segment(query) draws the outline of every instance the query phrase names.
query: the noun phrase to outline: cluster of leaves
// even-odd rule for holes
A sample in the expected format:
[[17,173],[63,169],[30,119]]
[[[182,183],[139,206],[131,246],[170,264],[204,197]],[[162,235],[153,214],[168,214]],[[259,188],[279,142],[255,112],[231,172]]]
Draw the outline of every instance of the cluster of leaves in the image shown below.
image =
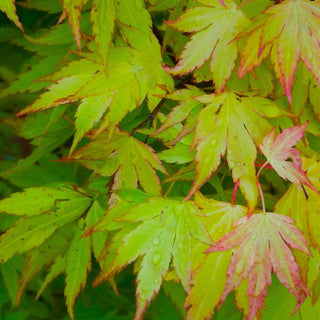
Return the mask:
[[[86,302],[90,301],[99,319],[142,319],[147,311],[150,319],[164,318],[160,310],[166,310],[166,319],[312,319],[320,313],[320,150],[320,1],[298,0],[275,1],[259,0],[27,0],[16,3],[12,0],[1,0],[0,51],[3,58],[0,63],[1,113],[0,205],[1,234],[0,239],[1,285],[6,287],[7,297],[0,305],[9,319],[16,309],[5,303],[22,304],[20,319],[40,317],[38,312],[23,309],[30,297],[43,299],[34,305],[62,303],[51,294],[55,287],[64,292],[67,311],[71,319],[86,318]],[[98,288],[88,289],[87,282],[103,286],[102,304],[95,298]],[[136,307],[132,306],[135,286]],[[75,301],[81,291],[78,307]],[[133,270],[126,267],[133,262]]]

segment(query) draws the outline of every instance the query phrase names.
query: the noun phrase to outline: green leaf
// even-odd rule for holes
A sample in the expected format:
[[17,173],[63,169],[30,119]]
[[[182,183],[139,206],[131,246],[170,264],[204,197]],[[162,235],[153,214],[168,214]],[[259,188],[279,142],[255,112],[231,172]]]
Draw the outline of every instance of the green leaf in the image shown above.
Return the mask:
[[232,0],[226,1],[226,6],[223,6],[216,1],[210,3],[206,3],[207,7],[197,7],[189,9],[175,21],[168,22],[169,26],[184,32],[196,32],[191,36],[191,40],[186,45],[175,68],[170,71],[175,74],[183,74],[188,73],[202,66],[210,58],[210,69],[216,88],[217,93],[222,92],[227,79],[229,78],[234,67],[235,61],[238,55],[237,40],[234,39],[237,33],[245,29],[250,23],[250,21]]
[[78,161],[89,168],[105,176],[111,176],[115,174],[112,189],[117,190],[123,188],[136,188],[138,181],[146,192],[158,196],[161,192],[160,181],[154,170],[155,169],[167,175],[167,173],[161,162],[150,147],[142,143],[126,133],[116,130],[110,139],[109,133],[102,133],[93,141],[81,149],[76,152],[66,160],[74,160]]
[[66,201],[78,201],[83,199],[83,195],[69,187],[65,186],[60,187],[62,188],[53,188],[45,187],[33,188],[29,188],[24,191],[20,193],[14,193],[9,197],[5,199],[0,201],[0,211],[4,212],[8,214],[19,215],[17,216],[24,215],[29,217],[42,214],[51,212],[57,206],[61,206],[61,202]]
[[[71,194],[71,198],[68,198],[68,192],[65,193],[63,199],[55,198],[56,202],[51,200],[51,209],[44,213],[42,213],[43,207],[40,203],[36,209],[35,213],[39,215],[29,217],[28,213],[30,209],[26,208],[26,217],[19,220],[5,233],[0,238],[0,247],[1,261],[2,263],[8,260],[15,254],[20,254],[40,245],[59,228],[75,220],[81,216],[91,204],[91,199],[88,197],[80,193]],[[8,205],[8,211],[12,213],[14,212],[21,213],[22,209],[20,205],[12,207],[12,201],[10,201]],[[31,193],[31,203],[35,203],[34,192],[26,192],[27,195]],[[44,208],[48,209],[49,205],[48,201],[45,197],[45,204]]]
[[152,23],[150,15],[146,9],[143,0],[124,0],[115,2],[117,20],[123,24],[128,26],[132,28],[140,30],[147,35],[151,35],[151,29]]
[[[151,198],[146,201],[126,211],[125,214],[117,218],[118,221],[129,222],[143,222],[122,237],[122,242],[111,265],[108,270],[103,270],[102,273],[104,279],[113,275],[128,264],[140,257],[142,258],[137,278],[137,302],[136,319],[140,318],[153,297],[159,290],[161,285],[162,279],[167,273],[171,259],[175,270],[185,290],[189,290],[189,285],[191,273],[191,254],[192,250],[191,239],[195,239],[207,243],[212,243],[199,219],[199,212],[196,206],[191,202],[182,202],[160,198]],[[99,222],[97,228],[101,230],[101,226]],[[116,210],[116,206],[111,210]],[[121,213],[125,212],[121,209]]]
[[59,255],[58,255],[51,267],[49,271],[41,285],[37,293],[36,299],[37,297],[37,300],[48,285],[51,282],[58,276],[63,273],[66,269],[66,258],[63,258]]
[[[94,226],[103,216],[106,210],[106,209],[101,206],[97,201],[94,201],[88,213],[85,222],[86,220],[86,230],[87,230]],[[95,258],[98,260],[103,249],[105,245],[105,243],[109,235],[105,232],[100,232],[98,233],[94,233],[91,235],[92,247]]]
[[[208,247],[203,244],[199,243],[194,249],[195,253],[193,257],[194,268],[197,268],[192,278],[192,288],[188,296],[185,304],[190,307],[188,313],[188,319],[206,319],[210,317],[218,304],[223,292],[224,287],[227,279],[227,271],[230,261],[232,252],[216,252],[203,256],[203,253]],[[211,199],[207,199],[197,192],[195,200],[197,204],[201,209],[205,216],[202,220],[213,240],[217,241],[222,237],[232,230],[233,223],[246,214],[246,207],[235,206],[222,202]],[[207,288],[206,291],[202,289]]]
[[[196,98],[199,100],[207,103],[207,105],[199,114],[193,145],[197,145],[196,162],[197,162],[196,175],[193,186],[189,193],[189,197],[206,182],[217,169],[220,163],[221,159],[227,151],[227,160],[232,173],[234,182],[239,181],[241,190],[247,199],[250,211],[256,206],[258,192],[255,174],[256,145],[261,142],[264,136],[271,130],[271,126],[265,118],[260,116],[258,112],[259,108],[257,102],[267,105],[271,102],[262,98],[255,99],[255,97],[245,96],[240,97],[234,93],[224,93],[220,95],[210,95]],[[274,104],[273,108],[278,108]]]
[[102,1],[95,0],[93,3],[93,7],[91,11],[92,30],[95,37],[95,40],[98,46],[99,52],[101,57],[105,72],[107,73],[108,69],[108,54],[110,45],[111,45],[114,26],[116,15],[114,0],[100,0]]
[[0,10],[4,12],[10,20],[12,20],[18,28],[20,28],[23,32],[23,28],[21,23],[16,13],[15,0],[1,0],[0,6]]
[[83,230],[79,227],[76,231],[75,235],[70,245],[70,248],[66,256],[67,261],[66,272],[66,284],[65,291],[67,309],[71,319],[74,319],[73,305],[78,294],[79,294],[80,288],[84,288],[86,283],[87,273],[91,268],[91,257],[90,242],[90,238],[86,238],[81,237]]
[[[52,264],[58,256],[61,255],[63,256],[68,249],[72,238],[75,232],[76,224],[68,224],[56,230],[42,245],[31,250],[27,253],[26,260],[26,266],[24,269],[20,279],[19,286],[16,298],[16,303],[17,305],[20,301],[23,293],[30,280],[46,266]],[[49,282],[48,279],[51,278],[51,270],[45,280],[43,284],[39,290],[37,296],[41,295],[41,292]]]
[[62,0],[63,7],[64,13],[68,18],[70,26],[76,42],[78,49],[81,50],[81,37],[80,20],[81,12],[83,5],[89,0]]

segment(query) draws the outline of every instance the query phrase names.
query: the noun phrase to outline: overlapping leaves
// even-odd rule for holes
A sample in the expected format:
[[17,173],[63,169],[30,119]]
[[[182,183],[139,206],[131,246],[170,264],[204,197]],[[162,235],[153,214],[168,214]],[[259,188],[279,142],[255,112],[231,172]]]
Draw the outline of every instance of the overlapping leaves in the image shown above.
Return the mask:
[[[192,280],[193,285],[190,291],[185,304],[189,307],[187,319],[207,319],[211,316],[223,293],[227,278],[227,270],[232,255],[232,251],[220,252],[215,252],[204,255],[200,255],[209,247],[199,243],[194,249],[195,253],[193,257],[193,262],[197,261],[196,256],[202,257],[198,266],[195,262],[196,271],[193,275]],[[206,216],[203,221],[210,235],[215,242],[232,230],[233,223],[246,215],[246,208],[241,206],[235,205],[206,198],[197,193],[195,199],[196,204],[201,208],[201,210]]]
[[201,66],[208,60],[210,60],[210,69],[216,88],[216,92],[220,93],[224,88],[226,81],[229,77],[234,67],[235,61],[238,55],[238,48],[237,41],[233,41],[236,35],[250,25],[250,21],[240,9],[238,9],[236,3],[232,0],[228,0],[223,2],[216,0],[212,1],[198,1],[205,6],[194,7],[188,10],[175,21],[169,21],[168,25],[180,31],[187,32],[194,32],[179,58],[179,62],[174,68],[169,71],[175,74],[183,74],[188,73]]
[[65,290],[66,302],[69,314],[74,320],[73,311],[73,304],[80,290],[86,283],[86,276],[91,264],[91,246],[97,258],[102,249],[106,236],[104,235],[98,237],[80,238],[86,226],[90,227],[98,221],[104,212],[100,205],[80,189],[66,186],[61,186],[56,188],[48,187],[30,188],[20,193],[15,193],[0,202],[0,212],[14,215],[23,216],[17,222],[0,237],[0,243],[1,263],[5,262],[16,254],[26,253],[27,263],[20,280],[20,284],[16,299],[18,303],[27,284],[44,266],[53,265],[38,293],[38,297],[50,281],[63,272],[66,271],[66,285]]
[[[108,109],[108,115],[105,120],[107,126],[108,122],[117,123],[130,111],[142,103],[147,94],[152,95],[152,88],[147,87],[141,78],[146,71],[143,66],[145,63],[141,60],[136,51],[127,47],[122,47],[110,51],[108,63],[109,76],[106,75],[98,58],[95,54],[86,56],[86,58],[72,62],[67,66],[46,79],[57,83],[49,87],[49,91],[43,94],[31,105],[19,112],[19,116],[32,112],[44,110],[59,105],[76,101],[82,100],[76,113],[76,121],[75,125],[77,130],[71,150],[75,148],[80,139],[100,120]],[[171,83],[171,78],[168,76],[161,79],[167,81],[166,83],[162,82],[156,84],[165,86]],[[156,92],[163,91],[157,87]],[[165,72],[161,70],[162,75]]]
[[[309,123],[304,123],[306,124],[285,129],[283,132],[276,137],[276,128],[272,128],[274,129],[264,137],[263,142],[259,147],[266,157],[268,161],[280,176],[298,185],[304,184],[316,191],[316,190],[301,167],[302,165],[298,149],[292,148],[303,136],[305,130]],[[293,162],[287,161],[289,158]]]
[[232,92],[219,95],[211,95],[195,98],[199,101],[204,102],[208,105],[199,114],[193,143],[197,148],[196,160],[197,162],[197,172],[193,187],[188,195],[192,195],[203,183],[207,181],[212,174],[219,166],[221,159],[227,150],[227,160],[235,182],[239,180],[241,189],[245,196],[251,209],[255,207],[257,200],[257,192],[254,162],[257,154],[256,147],[262,140],[266,133],[270,131],[271,127],[270,123],[265,119],[263,115],[267,115],[271,117],[280,116],[287,113],[268,100],[263,98],[246,96],[240,96]]
[[299,273],[299,269],[290,249],[289,246],[306,254],[311,255],[306,242],[300,230],[291,224],[295,221],[286,216],[273,213],[258,213],[253,215],[250,219],[242,218],[235,223],[236,229],[223,237],[206,252],[212,252],[236,248],[231,258],[231,262],[227,271],[228,279],[224,291],[221,298],[221,303],[231,291],[238,287],[245,278],[248,278],[248,286],[246,295],[249,296],[249,306],[250,310],[248,319],[252,320],[259,311],[259,309],[264,307],[264,301],[267,291],[267,285],[271,285],[271,270],[277,275],[280,281],[296,298],[298,303],[296,309],[300,306],[308,293],[306,286],[301,279]]
[[240,66],[238,73],[240,77],[261,63],[261,61],[269,55],[273,64],[276,75],[280,81],[290,103],[292,102],[292,97],[291,92],[298,61],[301,59],[319,83],[320,79],[320,70],[317,62],[320,56],[320,50],[319,43],[320,35],[319,31],[320,21],[320,3],[317,1],[299,0],[290,0],[273,6],[267,9],[262,15],[257,17],[255,28],[250,30],[250,35],[242,52]]
[[111,137],[109,133],[102,133],[91,142],[66,159],[67,161],[72,160],[78,161],[89,168],[104,176],[113,176],[113,184],[112,188],[116,190],[123,188],[136,188],[139,182],[143,189],[147,192],[154,195],[160,195],[161,191],[161,187],[159,179],[154,169],[166,174],[167,173],[161,162],[152,149],[148,146],[124,132],[118,130],[113,133]]
[[[112,261],[106,264],[107,268],[103,268],[99,277],[99,282],[115,274],[128,264],[140,258],[137,279],[137,307],[135,319],[140,319],[150,301],[159,290],[163,279],[168,272],[171,260],[175,271],[185,290],[189,290],[192,266],[191,258],[193,249],[191,239],[210,244],[211,240],[200,220],[201,213],[192,201],[184,202],[162,198],[147,198],[137,201],[141,197],[138,192],[135,200],[128,203],[120,199],[117,203],[93,229],[93,231],[99,231],[122,227],[123,223],[133,223],[131,229],[119,232],[121,238],[115,236],[108,250],[109,254],[115,252],[111,255]],[[112,246],[116,245],[116,251]],[[113,225],[116,221],[118,226]]]

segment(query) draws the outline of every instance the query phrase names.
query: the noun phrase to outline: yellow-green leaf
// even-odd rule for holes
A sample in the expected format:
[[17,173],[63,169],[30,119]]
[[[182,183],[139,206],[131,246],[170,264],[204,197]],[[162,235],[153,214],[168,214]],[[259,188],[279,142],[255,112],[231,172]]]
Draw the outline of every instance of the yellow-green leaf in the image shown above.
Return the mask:
[[99,53],[101,57],[105,72],[107,72],[108,60],[108,54],[110,49],[115,22],[116,13],[115,10],[114,0],[95,0],[93,3],[93,7],[91,13],[91,20],[93,24],[92,27],[94,36],[99,49]]
[[4,12],[10,20],[12,20],[18,28],[20,28],[23,32],[23,28],[21,22],[20,22],[16,12],[15,1],[16,0],[1,0],[0,3],[0,10]]
[[67,261],[66,270],[66,285],[64,293],[65,293],[68,312],[71,318],[74,319],[73,307],[75,300],[79,293],[81,288],[85,287],[87,277],[87,273],[91,268],[91,259],[90,238],[86,237],[81,237],[83,230],[79,227],[75,234],[66,257]]

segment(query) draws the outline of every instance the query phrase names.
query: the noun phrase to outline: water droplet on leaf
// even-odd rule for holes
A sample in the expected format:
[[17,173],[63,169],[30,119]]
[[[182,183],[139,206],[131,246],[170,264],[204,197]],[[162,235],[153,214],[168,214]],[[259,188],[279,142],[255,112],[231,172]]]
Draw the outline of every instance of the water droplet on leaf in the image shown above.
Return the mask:
[[160,244],[160,240],[157,238],[155,238],[155,240],[154,238],[152,242],[154,246],[159,246]]
[[153,257],[152,259],[152,263],[155,265],[158,265],[160,262],[162,257],[162,253],[160,252],[156,252]]

